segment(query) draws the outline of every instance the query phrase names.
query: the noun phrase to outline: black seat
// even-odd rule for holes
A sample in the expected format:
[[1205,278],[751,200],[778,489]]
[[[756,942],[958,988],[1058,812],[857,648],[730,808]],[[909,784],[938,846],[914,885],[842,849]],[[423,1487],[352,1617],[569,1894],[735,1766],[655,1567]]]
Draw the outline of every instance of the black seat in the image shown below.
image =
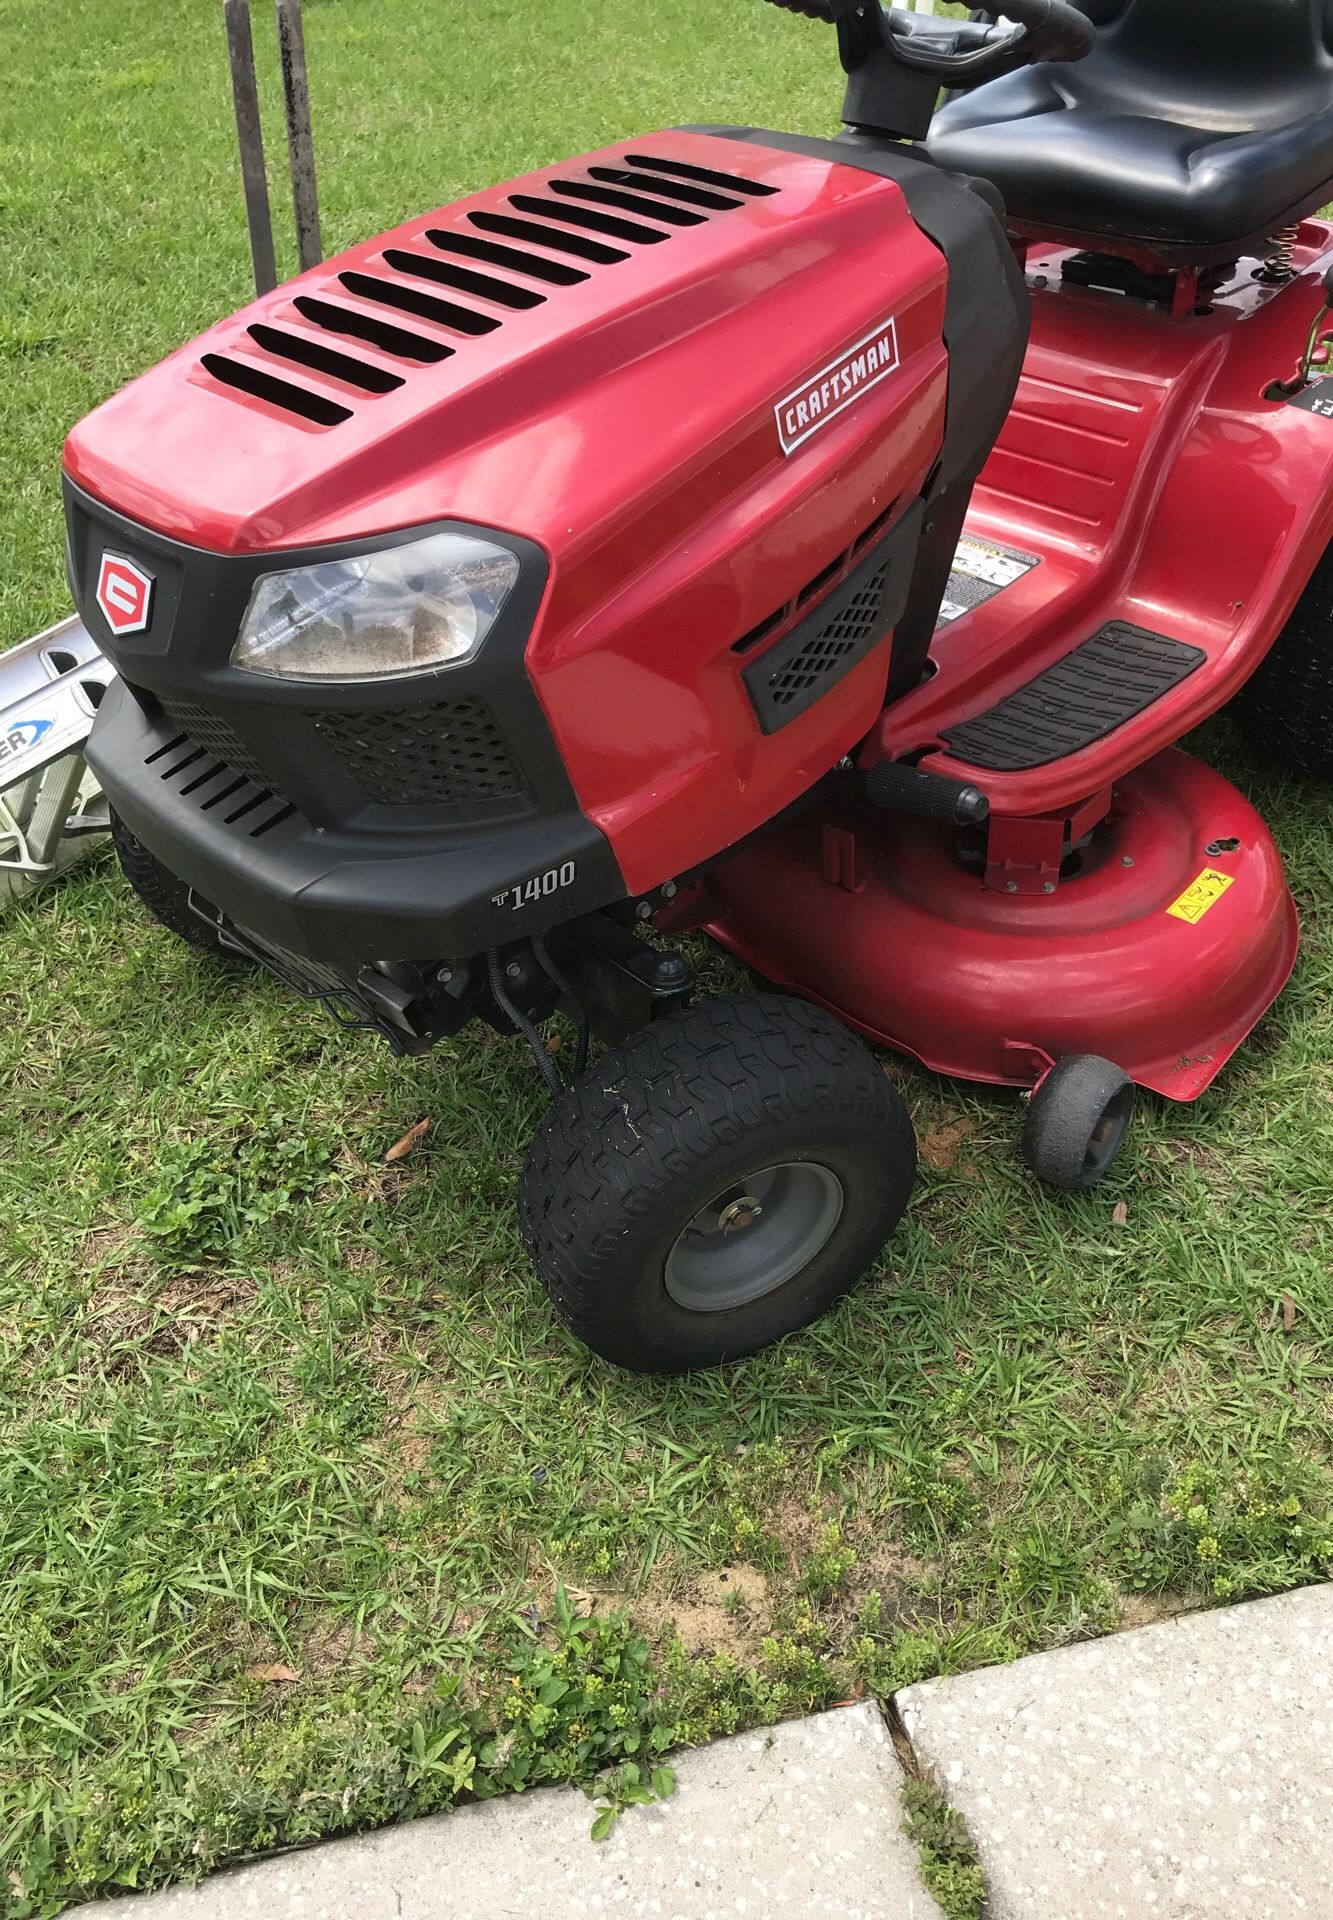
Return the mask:
[[1264,240],[1333,197],[1333,0],[1079,0],[1082,10],[1099,23],[1098,45],[1081,63],[1029,67],[958,97],[938,113],[927,147],[940,165],[989,179],[1002,191],[1012,222],[1058,232],[1102,252],[1132,243],[1169,263],[1208,265],[1262,247]]

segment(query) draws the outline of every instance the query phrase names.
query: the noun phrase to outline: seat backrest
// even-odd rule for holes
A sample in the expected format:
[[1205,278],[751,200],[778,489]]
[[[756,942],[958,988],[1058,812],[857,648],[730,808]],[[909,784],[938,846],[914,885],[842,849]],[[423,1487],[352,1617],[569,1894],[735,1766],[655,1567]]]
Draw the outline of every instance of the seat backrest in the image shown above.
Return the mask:
[[1122,82],[1144,86],[1143,112],[1188,125],[1235,132],[1253,130],[1326,104],[1333,93],[1333,0],[1078,0],[1081,10],[1099,23],[1098,50]]

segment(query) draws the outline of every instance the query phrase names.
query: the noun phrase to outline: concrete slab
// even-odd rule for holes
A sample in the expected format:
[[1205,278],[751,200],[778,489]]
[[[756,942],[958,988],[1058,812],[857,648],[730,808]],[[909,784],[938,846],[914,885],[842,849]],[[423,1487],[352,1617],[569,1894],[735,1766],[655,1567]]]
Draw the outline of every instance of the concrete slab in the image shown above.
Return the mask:
[[185,1888],[134,1900],[134,1920],[449,1920],[498,1920],[499,1916],[661,1917],[665,1920],[715,1920],[776,1915],[791,1920],[941,1920],[918,1878],[914,1849],[901,1832],[901,1773],[878,1708],[860,1704],[717,1743],[677,1757],[677,1792],[668,1802],[627,1812],[604,1843],[590,1842],[591,1804],[574,1790],[543,1789],[279,1857]]
[[1117,1635],[982,1672],[908,1688],[896,1701],[918,1757],[935,1768],[951,1801],[967,1819],[987,1870],[993,1920],[1215,1920],[1333,1920],[1333,1586],[1324,1586]]

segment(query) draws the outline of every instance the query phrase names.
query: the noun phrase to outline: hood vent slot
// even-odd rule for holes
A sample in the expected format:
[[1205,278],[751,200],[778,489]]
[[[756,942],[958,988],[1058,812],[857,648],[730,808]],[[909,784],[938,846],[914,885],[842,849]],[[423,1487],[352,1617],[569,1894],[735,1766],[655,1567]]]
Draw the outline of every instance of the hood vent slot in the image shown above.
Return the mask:
[[386,263],[396,271],[412,275],[467,292],[514,310],[529,309],[544,303],[547,296],[532,289],[426,256],[399,249],[389,249],[385,254]]
[[483,232],[494,233],[562,251],[599,264],[613,264],[629,258],[625,252],[608,246],[585,235],[562,231],[530,221],[484,211],[472,211],[467,216],[468,220]]
[[553,285],[565,286],[577,284],[589,278],[586,272],[563,261],[552,260],[470,235],[432,227],[424,236],[432,246],[465,258],[483,261]]
[[391,306],[471,336],[478,336],[492,332],[502,324],[498,318],[459,306],[418,289],[362,272],[351,271],[338,274],[339,283],[354,295]]
[[510,204],[520,212],[594,231],[616,239],[632,243],[657,244],[668,238],[664,233],[620,218],[596,212],[591,209],[564,205],[559,200],[524,194],[508,195]]
[[557,194],[625,210],[638,215],[651,217],[669,226],[689,227],[705,224],[704,214],[679,206],[656,202],[645,196],[637,197],[627,192],[581,182],[552,179],[548,183],[551,192]]
[[328,331],[360,339],[398,357],[433,364],[452,356],[455,348],[369,315],[309,295],[298,295],[293,303],[302,316]]
[[627,154],[626,161],[630,167],[652,171],[719,189],[725,193],[737,193],[753,197],[766,197],[776,194],[780,190],[769,184],[755,181],[743,176],[703,168],[687,163],[657,158],[640,154]]
[[589,177],[644,195],[652,194],[710,211],[733,210],[743,204],[742,200],[678,181],[648,176],[625,169],[603,166],[589,167]]
[[269,373],[245,361],[233,360],[218,353],[204,353],[201,364],[220,383],[266,401],[314,424],[331,427],[351,417],[351,409],[326,396]]
[[[591,164],[575,175],[543,178],[536,192],[514,191],[505,196],[510,212],[473,209],[461,214],[459,230],[435,225],[410,237],[432,253],[388,245],[380,256],[384,271],[347,267],[326,288],[474,339],[491,334],[510,317],[545,305],[552,295],[527,283],[566,288],[589,280],[593,268],[625,262],[637,247],[654,246],[780,189],[744,176],[634,152],[613,164]],[[311,327],[364,344],[400,361],[436,365],[457,353],[457,346],[355,307],[305,292],[293,296],[292,309]],[[257,320],[245,329],[261,353],[373,396],[403,386],[402,374],[295,329]],[[353,412],[334,395],[301,384],[251,357],[207,352],[200,363],[219,381],[316,425],[333,426]],[[445,296],[470,296],[501,313]]]
[[305,336],[289,332],[258,322],[249,326],[246,330],[259,346],[268,352],[302,366],[336,377],[369,393],[388,393],[404,384],[402,376],[354,357]]

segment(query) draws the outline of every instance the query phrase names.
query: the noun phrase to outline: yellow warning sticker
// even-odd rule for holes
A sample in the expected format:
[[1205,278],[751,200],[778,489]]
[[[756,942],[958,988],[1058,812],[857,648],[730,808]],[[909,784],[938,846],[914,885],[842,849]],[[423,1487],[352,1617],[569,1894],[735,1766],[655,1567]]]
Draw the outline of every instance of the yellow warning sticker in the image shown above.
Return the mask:
[[1206,867],[1166,910],[1171,915],[1192,924],[1197,923],[1233,883],[1235,876]]

